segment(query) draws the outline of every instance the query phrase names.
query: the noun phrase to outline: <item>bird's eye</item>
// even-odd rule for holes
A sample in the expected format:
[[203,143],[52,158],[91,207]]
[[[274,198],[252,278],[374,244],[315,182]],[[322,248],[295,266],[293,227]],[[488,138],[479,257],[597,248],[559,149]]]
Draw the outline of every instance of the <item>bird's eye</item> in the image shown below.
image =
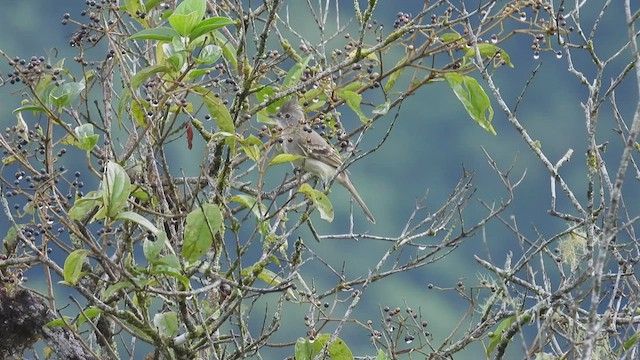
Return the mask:
[[287,118],[287,119],[291,117],[291,114],[287,113],[285,114],[285,118]]

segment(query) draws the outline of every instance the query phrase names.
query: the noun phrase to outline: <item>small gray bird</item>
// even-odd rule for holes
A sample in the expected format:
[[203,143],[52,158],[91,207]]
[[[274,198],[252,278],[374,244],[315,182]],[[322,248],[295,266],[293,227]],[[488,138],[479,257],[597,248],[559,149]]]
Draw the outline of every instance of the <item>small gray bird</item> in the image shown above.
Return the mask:
[[282,128],[283,144],[286,153],[304,156],[304,159],[296,160],[293,164],[321,178],[325,184],[335,176],[337,182],[347,189],[361,208],[369,221],[375,224],[375,219],[350,180],[348,173],[345,169],[336,176],[337,170],[343,165],[343,161],[337,150],[324,138],[310,128],[306,121],[302,108],[298,104],[297,99],[293,98],[284,104],[276,115],[272,116]]

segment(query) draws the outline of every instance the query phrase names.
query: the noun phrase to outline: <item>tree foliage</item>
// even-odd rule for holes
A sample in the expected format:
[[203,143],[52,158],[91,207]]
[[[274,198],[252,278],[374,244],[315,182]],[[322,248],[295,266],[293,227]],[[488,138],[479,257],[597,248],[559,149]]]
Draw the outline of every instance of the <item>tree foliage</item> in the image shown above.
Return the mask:
[[[400,10],[393,25],[377,19],[389,5],[377,0],[309,3],[266,0],[253,6],[240,2],[196,0],[168,1],[90,1],[80,16],[64,14],[62,24],[75,27],[68,44],[78,50],[73,60],[48,55],[23,58],[0,51],[12,69],[1,85],[19,87],[23,104],[12,112],[17,120],[0,138],[2,150],[2,207],[11,227],[4,238],[0,263],[0,338],[15,338],[16,346],[0,348],[2,355],[19,357],[39,339],[46,341],[46,355],[78,359],[133,357],[139,347],[150,349],[147,358],[166,359],[273,357],[283,348],[292,359],[372,357],[386,359],[416,356],[439,359],[451,357],[480,342],[487,357],[504,358],[508,349],[518,348],[529,359],[637,357],[638,282],[633,270],[639,256],[634,227],[639,217],[623,196],[632,171],[640,175],[636,162],[640,112],[637,101],[628,120],[619,109],[615,90],[624,82],[640,83],[636,24],[640,16],[629,0],[621,4],[606,2],[592,26],[581,22],[588,1],[568,5],[538,0],[471,2],[426,1],[413,15]],[[292,96],[304,107],[309,125],[343,151],[346,167],[380,149],[402,116],[402,103],[422,88],[442,81],[481,130],[495,135],[493,101],[552,178],[549,216],[567,221],[566,231],[529,240],[502,212],[513,202],[520,180],[486,154],[508,198],[488,204],[481,220],[465,221],[466,207],[474,197],[473,173],[465,173],[443,203],[429,211],[419,202],[397,236],[356,231],[363,216],[351,213],[351,226],[345,234],[320,234],[316,223],[335,220],[329,189],[314,185],[312,176],[282,166],[300,159],[281,152],[282,132],[270,118]],[[572,157],[572,148],[556,163],[526,129],[517,108],[527,98],[528,81],[514,104],[504,98],[493,76],[515,67],[506,45],[521,38],[534,39],[530,50],[534,59],[549,51],[563,58],[588,95],[582,102],[586,132],[585,197],[564,179],[559,169]],[[485,230],[488,223],[504,224],[521,246],[521,255],[510,254],[502,265],[478,255],[475,260],[488,270],[476,284],[446,289],[430,284],[429,289],[456,292],[469,306],[447,339],[433,339],[420,310],[380,305],[379,322],[358,320],[353,313],[374,282],[393,282],[395,275],[443,261],[465,241]],[[344,238],[385,243],[385,250],[364,276],[348,276],[313,251],[309,241]],[[598,47],[599,21],[615,6],[624,8],[625,42],[605,59]],[[611,162],[604,155],[607,144],[598,142],[598,122],[607,103],[621,141]],[[282,341],[283,316],[294,308],[304,308],[307,333]],[[368,352],[355,355],[343,330],[352,327],[368,333],[372,342]],[[390,119],[383,140],[367,149],[362,141],[381,119]],[[43,294],[29,288],[23,273],[40,270],[47,287]],[[328,288],[319,287],[307,268],[318,269],[337,280]],[[576,68],[572,58],[586,54],[591,60],[591,69]],[[26,313],[12,303],[37,308],[37,321],[25,319]],[[185,161],[201,164],[197,175],[183,173]],[[72,290],[68,310],[56,295]],[[559,197],[570,205],[570,211],[555,207]],[[177,158],[176,146],[190,158]],[[604,76],[615,73],[608,86]]]

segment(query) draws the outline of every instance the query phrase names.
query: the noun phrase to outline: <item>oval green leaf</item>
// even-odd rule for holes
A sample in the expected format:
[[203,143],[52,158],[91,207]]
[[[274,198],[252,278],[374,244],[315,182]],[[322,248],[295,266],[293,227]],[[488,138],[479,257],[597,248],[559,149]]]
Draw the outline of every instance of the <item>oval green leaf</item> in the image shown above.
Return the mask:
[[284,154],[279,154],[272,158],[269,164],[270,165],[275,165],[284,163],[289,162],[293,162],[300,159],[304,158],[304,156],[300,155],[292,154],[288,154],[282,153]]
[[157,28],[152,28],[143,30],[127,38],[127,40],[134,40],[138,39],[145,40],[156,40],[169,42],[175,37],[180,36],[174,29],[167,27],[159,27]]
[[103,189],[103,202],[106,209],[106,216],[111,217],[115,217],[125,206],[130,193],[131,185],[130,179],[123,167],[112,161],[107,162],[103,176],[102,191]]
[[453,72],[443,74],[456,96],[463,105],[472,119],[478,123],[482,128],[496,136],[495,131],[491,124],[492,118],[494,113],[488,97],[483,89],[473,77],[465,76]]
[[300,187],[298,191],[306,196],[315,205],[319,212],[322,219],[326,220],[327,222],[331,222],[334,218],[334,211],[331,203],[325,194],[318,190],[313,188],[309,184],[304,183]]
[[196,261],[210,249],[213,244],[215,234],[223,229],[222,213],[217,205],[207,203],[187,215],[184,233],[184,240],[182,250],[182,254],[185,259],[192,263]]
[[66,259],[64,263],[63,273],[63,277],[65,282],[71,285],[76,285],[82,275],[82,267],[86,258],[90,252],[84,249],[80,249],[71,253]]

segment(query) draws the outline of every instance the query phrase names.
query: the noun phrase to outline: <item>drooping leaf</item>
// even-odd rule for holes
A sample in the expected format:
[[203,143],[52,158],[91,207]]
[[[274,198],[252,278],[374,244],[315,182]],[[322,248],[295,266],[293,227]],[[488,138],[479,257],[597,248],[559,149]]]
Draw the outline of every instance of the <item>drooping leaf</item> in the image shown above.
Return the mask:
[[[220,131],[231,134],[235,134],[235,126],[228,109],[221,99],[217,97],[209,90],[205,88],[198,87],[193,90],[202,95],[205,105],[209,111],[210,114],[214,119]],[[227,139],[230,146],[232,146],[235,137],[228,137]]]
[[212,247],[214,238],[217,233],[221,231],[223,227],[222,214],[218,206],[213,204],[206,203],[200,208],[194,210],[187,215],[184,233],[184,240],[182,250],[182,254],[185,259],[192,263],[196,261]]
[[300,187],[298,191],[306,195],[309,200],[311,200],[318,210],[322,219],[326,220],[327,222],[331,222],[334,218],[334,211],[331,203],[325,194],[318,190],[313,188],[309,184],[303,183]]
[[372,111],[373,114],[379,115],[383,115],[387,114],[390,108],[391,103],[390,100],[388,100],[384,103],[377,106]]
[[338,96],[343,99],[352,110],[357,114],[361,121],[366,123],[369,119],[365,116],[360,107],[362,96],[354,91],[344,89],[338,92]]
[[472,119],[478,123],[482,128],[496,136],[495,131],[491,124],[494,112],[491,106],[489,98],[476,80],[471,77],[458,74],[458,73],[451,72],[443,74],[446,80],[447,80],[455,95],[463,105]]
[[94,133],[93,125],[88,123],[78,126],[73,130],[79,142],[76,144],[79,148],[88,152],[92,150],[97,143],[99,139],[99,135]]
[[79,280],[82,276],[82,267],[86,258],[90,251],[83,249],[79,249],[71,253],[66,259],[64,263],[63,271],[63,275],[64,281],[68,284],[72,285],[76,285]]
[[131,211],[126,211],[119,213],[116,217],[117,220],[124,220],[133,222],[138,224],[144,227],[152,233],[155,234],[161,232],[153,223],[146,218],[139,214]]
[[168,312],[155,314],[153,320],[154,325],[158,330],[161,336],[168,337],[172,337],[176,335],[179,329],[178,318],[177,313],[172,311]]
[[85,88],[85,84],[81,82],[69,82],[54,88],[49,94],[49,102],[59,108],[61,108],[70,105],[73,100],[78,97]]
[[131,190],[131,184],[130,179],[124,168],[120,165],[113,161],[110,161],[106,164],[102,182],[103,200],[106,212],[106,216],[111,217],[115,217],[125,206]]

